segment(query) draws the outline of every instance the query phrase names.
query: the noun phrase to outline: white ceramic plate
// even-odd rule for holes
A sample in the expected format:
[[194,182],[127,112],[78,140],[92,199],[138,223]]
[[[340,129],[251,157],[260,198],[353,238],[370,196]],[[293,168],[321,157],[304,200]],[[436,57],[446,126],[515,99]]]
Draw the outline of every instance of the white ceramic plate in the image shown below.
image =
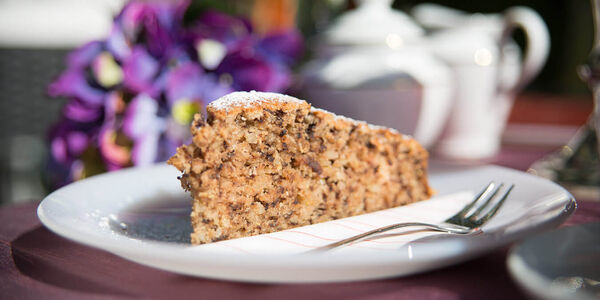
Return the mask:
[[[64,187],[47,196],[38,208],[38,215],[43,224],[56,233],[72,240],[108,251],[125,258],[149,266],[178,273],[220,279],[259,282],[324,282],[371,279],[413,274],[462,262],[541,230],[558,226],[574,211],[575,203],[571,195],[559,186],[547,180],[514,170],[493,166],[466,168],[435,168],[430,173],[430,182],[439,195],[431,199],[411,205],[365,215],[312,225],[276,233],[195,246],[189,245],[189,197],[182,191],[177,178],[178,172],[170,166],[159,165],[147,168],[135,168],[96,176]],[[491,180],[516,184],[516,188],[497,215],[483,229],[485,233],[471,236],[454,236],[446,234],[420,232],[373,240],[325,253],[305,253],[310,249],[371,228],[400,221],[441,221],[458,211],[472,196]]]
[[600,299],[600,223],[590,223],[581,225],[567,227],[530,238],[511,250],[507,263],[511,274],[521,286],[537,298],[544,299]]

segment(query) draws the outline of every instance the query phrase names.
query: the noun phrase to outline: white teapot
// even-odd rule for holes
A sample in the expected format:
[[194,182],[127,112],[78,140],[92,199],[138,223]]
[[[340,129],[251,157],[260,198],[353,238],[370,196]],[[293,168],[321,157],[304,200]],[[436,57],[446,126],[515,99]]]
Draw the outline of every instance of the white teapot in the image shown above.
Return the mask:
[[[498,152],[502,133],[516,93],[526,84],[538,74],[546,61],[549,49],[549,36],[545,23],[535,11],[525,7],[511,7],[502,14],[471,14],[433,4],[420,4],[413,9],[412,14],[419,23],[434,32],[429,36],[433,52],[451,67],[456,86],[452,110],[445,129],[436,146],[435,153],[448,157],[466,159],[480,159],[492,156]],[[517,44],[511,39],[510,34],[516,28],[522,28],[527,36],[525,55],[521,60],[520,50]]]
[[447,119],[451,107],[453,84],[450,71],[446,64],[432,54],[423,30],[404,13],[391,9],[391,0],[358,0],[359,8],[341,15],[332,26],[317,38],[315,48],[316,58],[307,64],[301,73],[303,81],[302,94],[312,105],[346,116],[378,125],[394,128],[403,133],[412,135],[426,147],[431,146],[439,136]]

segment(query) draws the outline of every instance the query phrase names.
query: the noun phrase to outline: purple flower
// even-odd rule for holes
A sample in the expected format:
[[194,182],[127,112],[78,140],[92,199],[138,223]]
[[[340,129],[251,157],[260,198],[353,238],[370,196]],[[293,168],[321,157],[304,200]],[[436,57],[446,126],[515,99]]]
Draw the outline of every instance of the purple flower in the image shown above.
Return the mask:
[[51,97],[68,97],[60,119],[49,134],[51,155],[48,165],[51,182],[59,185],[98,173],[133,166],[146,165],[168,159],[179,145],[190,140],[189,126],[195,113],[202,111],[204,105],[234,90],[285,91],[291,83],[290,65],[301,55],[302,39],[296,31],[271,33],[263,37],[257,36],[247,20],[214,11],[204,11],[188,28],[184,26],[183,17],[189,4],[187,0],[174,3],[132,1],[126,4],[121,13],[115,18],[112,29],[105,40],[87,43],[68,55],[66,70],[47,88]]

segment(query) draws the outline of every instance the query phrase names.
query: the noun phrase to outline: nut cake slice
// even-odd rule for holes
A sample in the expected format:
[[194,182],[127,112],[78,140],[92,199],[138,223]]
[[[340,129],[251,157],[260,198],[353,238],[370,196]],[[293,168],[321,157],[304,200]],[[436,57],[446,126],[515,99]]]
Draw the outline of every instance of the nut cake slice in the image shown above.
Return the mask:
[[192,125],[193,143],[179,147],[176,154],[167,162],[184,173],[179,178],[184,189],[191,191],[193,202],[191,219],[193,227],[191,238],[193,245],[272,232],[365,213],[411,203],[429,198],[432,193],[427,180],[427,153],[415,140],[390,129],[374,126],[313,108],[306,102],[286,95],[254,92],[234,92],[207,105],[207,121],[196,115]]

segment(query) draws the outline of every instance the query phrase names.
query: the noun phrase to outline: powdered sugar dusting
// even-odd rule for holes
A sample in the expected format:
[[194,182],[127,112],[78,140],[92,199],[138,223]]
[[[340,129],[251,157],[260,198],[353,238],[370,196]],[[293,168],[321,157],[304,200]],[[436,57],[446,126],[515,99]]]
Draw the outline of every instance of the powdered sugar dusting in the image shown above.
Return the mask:
[[248,92],[242,91],[237,92],[233,92],[222,97],[210,103],[207,107],[217,110],[224,110],[226,111],[234,107],[249,107],[266,102],[283,102],[287,103],[291,102],[298,103],[304,103],[305,101],[286,95],[277,93],[252,91]]

